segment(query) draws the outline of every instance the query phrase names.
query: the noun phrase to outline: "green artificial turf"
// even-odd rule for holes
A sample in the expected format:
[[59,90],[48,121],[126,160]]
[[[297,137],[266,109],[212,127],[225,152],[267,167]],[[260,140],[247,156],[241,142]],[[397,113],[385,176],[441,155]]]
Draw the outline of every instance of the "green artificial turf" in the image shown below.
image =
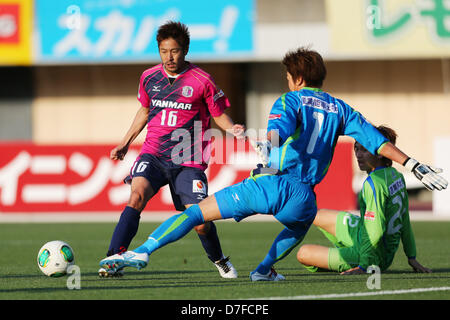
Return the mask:
[[[251,282],[247,276],[265,256],[273,240],[283,227],[278,222],[218,222],[217,225],[224,254],[231,256],[231,260],[239,273],[238,279],[222,279],[213,264],[208,260],[194,231],[190,232],[186,237],[159,250],[150,257],[149,265],[144,270],[127,269],[124,278],[99,278],[97,273],[99,260],[105,256],[114,226],[112,223],[36,223],[0,224],[0,300],[106,300],[140,299],[163,300],[177,300],[268,299],[276,297],[282,298],[331,299],[330,294],[338,294],[333,298],[350,299],[450,299],[450,290],[419,292],[410,291],[419,288],[442,288],[450,285],[450,222],[413,222],[419,262],[433,270],[431,274],[415,274],[407,263],[401,245],[390,269],[381,275],[380,289],[368,289],[367,284],[370,275],[344,276],[331,272],[310,273],[296,261],[296,249],[287,257],[276,265],[276,270],[287,278],[282,282]],[[36,261],[38,251],[43,244],[51,240],[63,240],[71,245],[75,253],[75,264],[80,267],[81,289],[68,290],[67,285],[68,276],[57,278],[45,277],[38,268]],[[141,223],[138,233],[130,247],[131,250],[141,244],[158,223]],[[302,243],[329,245],[324,236],[313,226]],[[387,292],[392,293],[362,296],[353,293]],[[397,290],[410,290],[403,294]]]

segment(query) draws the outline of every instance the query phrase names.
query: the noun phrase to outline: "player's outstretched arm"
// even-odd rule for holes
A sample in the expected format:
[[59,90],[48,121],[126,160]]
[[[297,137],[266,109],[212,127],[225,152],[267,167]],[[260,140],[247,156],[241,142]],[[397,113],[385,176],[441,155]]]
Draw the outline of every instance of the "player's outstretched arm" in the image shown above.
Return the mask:
[[228,132],[229,132],[239,139],[246,137],[244,136],[245,130],[245,126],[240,124],[234,124],[233,120],[227,114],[223,113],[221,115],[217,117],[213,117],[215,123],[222,129]]
[[133,121],[129,129],[119,145],[112,149],[110,153],[110,159],[115,160],[123,160],[127,152],[130,145],[144,128],[147,122],[149,112],[149,108],[141,107],[137,112]]
[[432,273],[432,270],[428,268],[423,266],[414,258],[409,258],[408,260],[408,264],[412,267],[415,272],[424,273]]
[[394,145],[392,143],[388,142],[379,150],[379,154],[396,162],[404,166],[414,174],[425,186],[429,191],[436,190],[441,190],[446,189],[448,185],[448,181],[439,174],[444,170],[423,164],[414,159],[409,157]]

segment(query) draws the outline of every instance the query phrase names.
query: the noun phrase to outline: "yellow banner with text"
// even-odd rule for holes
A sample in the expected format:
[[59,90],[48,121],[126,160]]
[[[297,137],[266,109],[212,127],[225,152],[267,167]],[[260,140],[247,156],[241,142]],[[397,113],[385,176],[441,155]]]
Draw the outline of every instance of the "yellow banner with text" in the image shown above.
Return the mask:
[[350,58],[413,58],[450,57],[450,1],[442,0],[326,0],[327,22],[330,32],[331,49],[334,55]]

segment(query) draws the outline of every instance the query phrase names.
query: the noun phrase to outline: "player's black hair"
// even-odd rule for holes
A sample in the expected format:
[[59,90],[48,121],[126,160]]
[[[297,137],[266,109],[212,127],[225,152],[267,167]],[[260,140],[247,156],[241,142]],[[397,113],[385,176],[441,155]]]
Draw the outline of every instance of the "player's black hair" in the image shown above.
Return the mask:
[[156,39],[159,47],[161,42],[166,39],[173,38],[182,48],[185,53],[187,53],[189,49],[190,39],[190,34],[188,29],[186,25],[180,22],[168,21],[168,22],[160,26],[157,32]]
[[[394,145],[395,145],[397,136],[398,136],[396,132],[392,129],[384,125],[380,125],[376,127],[379,132],[384,136]],[[388,167],[392,166],[392,160],[391,160],[387,158],[383,157],[382,161],[383,160],[385,164],[385,166],[389,166]]]
[[283,64],[296,82],[301,76],[306,83],[306,85],[310,87],[321,88],[326,77],[327,71],[322,56],[317,52],[304,47],[301,47],[294,51],[289,51],[284,57],[282,61]]

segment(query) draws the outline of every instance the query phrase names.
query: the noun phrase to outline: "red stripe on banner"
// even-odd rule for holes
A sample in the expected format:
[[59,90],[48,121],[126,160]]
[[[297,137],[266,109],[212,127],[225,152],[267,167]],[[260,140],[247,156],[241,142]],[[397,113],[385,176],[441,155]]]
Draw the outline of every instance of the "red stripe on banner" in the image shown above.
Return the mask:
[[[25,212],[29,213],[50,212],[102,212],[121,211],[128,200],[130,186],[123,183],[140,151],[140,146],[132,146],[123,161],[113,161],[109,159],[109,154],[114,145],[38,145],[27,143],[1,143],[0,148],[0,212],[4,213]],[[248,177],[250,171],[257,163],[257,156],[247,142],[240,142],[230,139],[217,139],[212,146],[212,159],[206,172],[209,183],[209,195],[227,186],[241,181]],[[352,143],[339,143],[336,148],[333,162],[325,179],[316,189],[317,199],[319,208],[350,210],[355,209],[355,196],[352,190]],[[162,189],[147,205],[145,212],[175,211],[168,187]]]

